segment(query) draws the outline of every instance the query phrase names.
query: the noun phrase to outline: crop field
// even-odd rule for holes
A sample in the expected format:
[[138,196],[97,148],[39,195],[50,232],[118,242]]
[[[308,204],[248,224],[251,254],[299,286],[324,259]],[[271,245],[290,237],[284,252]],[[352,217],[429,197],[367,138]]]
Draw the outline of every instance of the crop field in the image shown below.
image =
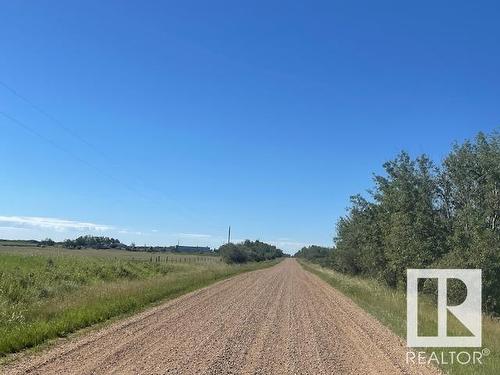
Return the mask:
[[41,344],[52,338],[65,336],[81,328],[118,316],[135,312],[157,301],[173,298],[235,274],[268,266],[277,262],[250,263],[243,265],[229,265],[221,262],[219,257],[198,255],[134,252],[115,250],[70,250],[52,247],[43,248],[0,246],[0,354],[4,355]]

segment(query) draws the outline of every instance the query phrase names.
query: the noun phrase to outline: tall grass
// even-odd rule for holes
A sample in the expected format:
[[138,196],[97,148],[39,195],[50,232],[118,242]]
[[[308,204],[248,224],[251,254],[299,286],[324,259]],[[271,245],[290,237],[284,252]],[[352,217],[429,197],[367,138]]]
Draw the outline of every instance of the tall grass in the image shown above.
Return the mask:
[[8,253],[0,253],[0,355],[4,355],[41,344],[52,338],[65,336],[79,329],[120,315],[134,312],[154,302],[175,297],[236,274],[272,265],[276,262],[264,262],[260,264],[228,265],[220,261],[198,262],[178,261],[174,262],[139,260],[132,260],[126,257],[103,257],[82,253],[77,256],[65,254],[56,256],[50,252],[45,255],[24,255]]
[[[317,275],[324,280],[350,298],[358,305],[376,318],[400,337],[406,338],[406,295],[403,291],[387,288],[374,280],[346,275],[319,266],[299,259],[300,264],[307,270]],[[500,375],[500,321],[484,315],[483,320],[483,348],[488,348],[492,353],[483,359],[483,365],[461,365],[457,363],[441,366],[447,373],[455,375],[475,374],[480,375],[484,374],[493,375]],[[418,314],[419,318],[419,335],[436,335],[437,322],[436,303],[428,296],[424,295],[419,298]],[[463,328],[458,321],[448,319],[448,332],[452,335],[459,335],[463,333]],[[463,351],[468,348],[427,348],[428,351],[438,352],[443,351],[447,352],[452,350]],[[476,348],[470,348],[469,352]]]

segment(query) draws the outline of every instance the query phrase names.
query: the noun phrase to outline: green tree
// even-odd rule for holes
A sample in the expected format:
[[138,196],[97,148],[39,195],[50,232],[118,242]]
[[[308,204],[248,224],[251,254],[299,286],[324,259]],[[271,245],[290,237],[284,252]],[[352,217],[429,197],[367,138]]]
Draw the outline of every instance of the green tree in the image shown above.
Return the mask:
[[[500,233],[499,226],[500,214],[500,137],[498,133],[494,133],[490,136],[479,133],[473,142],[467,141],[460,145],[455,145],[452,151],[444,160],[440,180],[442,190],[446,192],[446,206],[448,225],[450,229],[448,241],[451,252],[436,263],[436,267],[457,268],[478,268],[483,270],[483,286],[484,304],[487,311],[495,311],[500,313]],[[464,297],[465,290],[451,290],[459,299]]]
[[358,273],[379,278],[385,269],[386,261],[382,246],[382,242],[380,224],[378,220],[378,206],[368,201],[360,195],[351,196],[351,205],[347,216],[340,218],[337,224],[337,235],[335,239],[336,248],[333,254],[335,268],[343,272],[358,274]]
[[322,247],[320,246],[313,245],[308,247],[304,247],[297,252],[294,256],[298,258],[302,258],[325,266],[331,266],[333,252],[333,248]]
[[217,251],[227,263],[244,263],[248,261],[261,261],[273,259],[284,256],[282,251],[274,246],[260,241],[254,241],[247,240],[238,244],[229,243],[221,246]]
[[[336,249],[332,253],[332,266],[342,272],[366,275],[382,279],[392,287],[403,286],[406,282],[406,269],[411,268],[478,268],[483,270],[483,300],[486,311],[500,314],[500,138],[498,131],[488,136],[479,133],[474,140],[455,145],[440,167],[436,168],[425,154],[413,160],[406,152],[400,153],[395,159],[384,164],[385,174],[374,178],[376,186],[371,194],[373,201],[369,202],[359,195],[351,197],[351,206],[348,213],[337,222]],[[451,297],[458,302],[463,299],[466,292],[460,284],[453,284],[449,289]],[[426,283],[427,292],[436,292],[432,283]]]
[[438,200],[437,170],[427,156],[423,155],[414,160],[405,152],[401,152],[397,158],[384,164],[387,176],[375,176],[376,191],[374,196],[379,207],[379,219],[382,235],[382,244],[387,262],[384,272],[384,278],[391,286],[406,285],[406,269],[411,268],[425,268],[434,262],[447,251],[445,231],[445,223],[436,204]]

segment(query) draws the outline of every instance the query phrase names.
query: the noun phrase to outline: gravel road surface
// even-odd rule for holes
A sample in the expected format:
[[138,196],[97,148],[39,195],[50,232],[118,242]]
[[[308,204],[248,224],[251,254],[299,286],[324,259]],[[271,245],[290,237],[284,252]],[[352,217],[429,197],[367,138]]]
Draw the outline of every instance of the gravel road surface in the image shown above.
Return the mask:
[[439,374],[435,369],[419,366],[410,367],[405,363],[406,353],[405,343],[348,299],[316,276],[306,272],[294,259],[287,259],[274,267],[240,275],[176,299],[94,332],[61,343],[43,352],[22,358],[2,370],[7,374],[222,374],[354,374]]

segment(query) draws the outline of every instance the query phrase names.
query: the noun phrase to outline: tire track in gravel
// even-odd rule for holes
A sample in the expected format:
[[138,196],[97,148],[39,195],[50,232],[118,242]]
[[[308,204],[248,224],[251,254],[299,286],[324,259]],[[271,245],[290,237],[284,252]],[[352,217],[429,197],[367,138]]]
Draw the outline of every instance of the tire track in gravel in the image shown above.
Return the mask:
[[439,373],[436,369],[424,366],[409,366],[405,363],[406,349],[404,342],[346,297],[315,276],[303,270],[294,259],[288,259],[273,267],[240,275],[176,299],[82,337],[77,337],[38,354],[24,357],[2,369],[5,374],[171,374],[382,374],[435,375]]
[[[123,372],[134,359],[127,354],[132,351],[153,363],[165,353],[182,351],[188,353],[196,353],[196,348],[212,337],[217,330],[217,324],[223,324],[234,317],[225,311],[219,308],[219,304],[223,304],[229,308],[238,302],[238,296],[227,293],[227,286],[222,292],[203,297],[199,304],[190,304],[190,309],[183,308],[181,314],[174,314],[174,318],[169,319],[159,326],[154,324],[141,334],[145,338],[135,337],[118,353],[112,353],[103,363],[103,367],[98,369],[97,373],[107,373],[110,369],[119,374]],[[204,325],[200,325],[187,331],[188,327],[176,324],[177,318],[189,313],[194,321],[204,321]],[[251,278],[240,291],[244,293],[255,288],[259,279]],[[190,345],[181,349],[179,343],[180,339],[186,335],[197,338],[193,340],[183,340]],[[169,337],[174,337],[178,340],[165,340]],[[209,298],[211,303],[205,303]],[[212,289],[208,287],[207,292]]]

